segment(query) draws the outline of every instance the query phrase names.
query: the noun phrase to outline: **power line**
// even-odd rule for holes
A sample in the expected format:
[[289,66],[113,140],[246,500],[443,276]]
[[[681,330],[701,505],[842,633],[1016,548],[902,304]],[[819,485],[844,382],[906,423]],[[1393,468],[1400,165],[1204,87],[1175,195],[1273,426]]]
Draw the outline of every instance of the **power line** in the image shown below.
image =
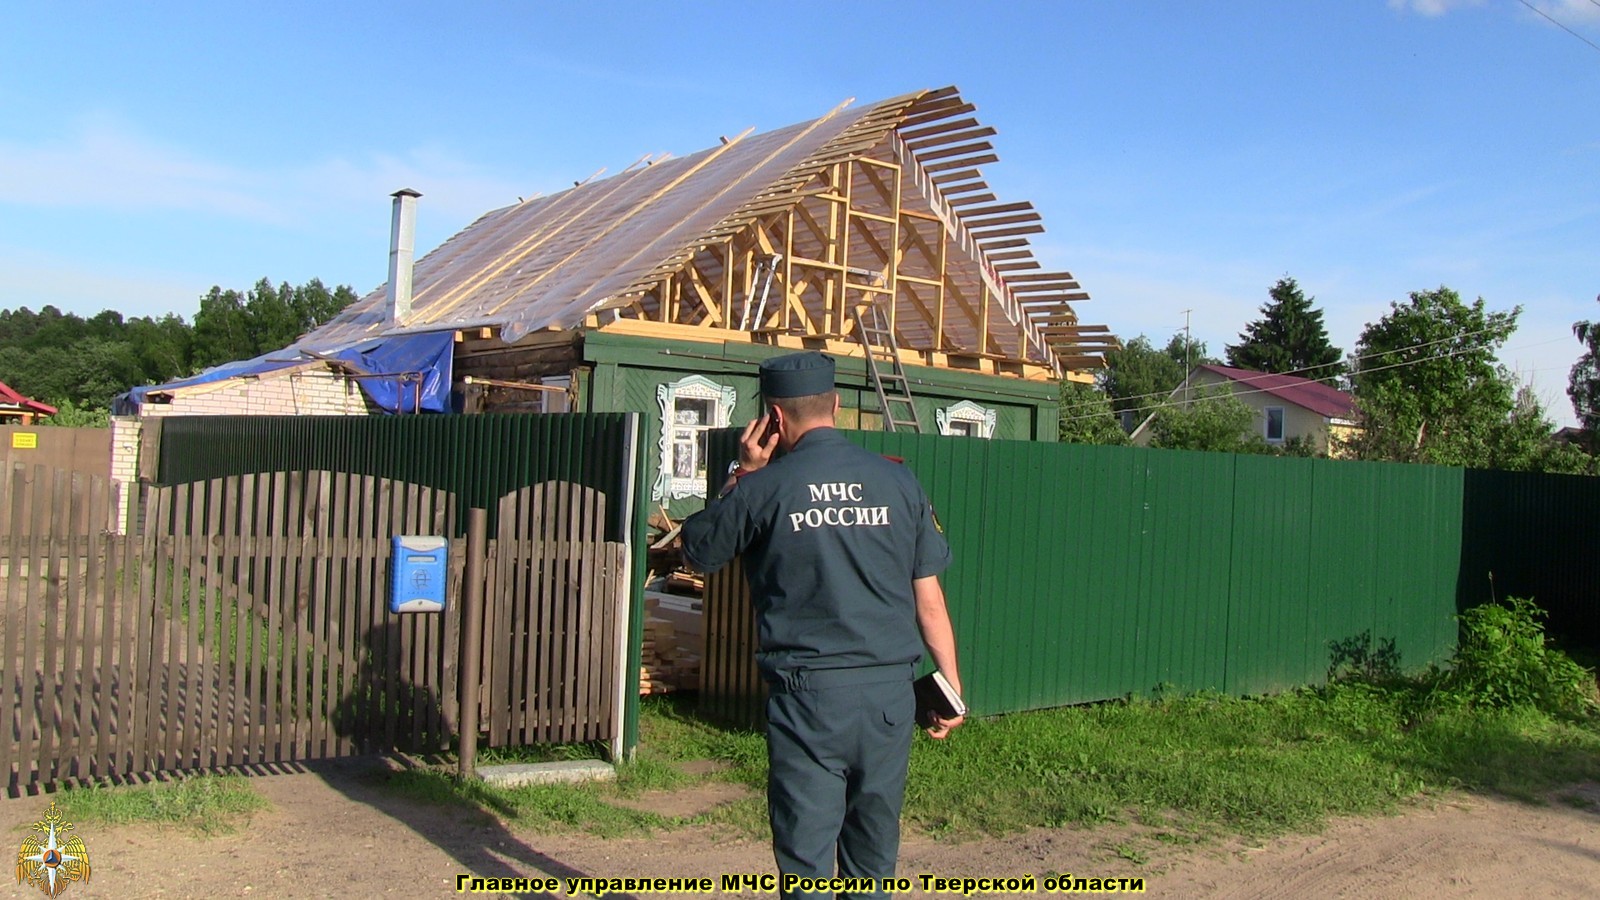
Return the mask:
[[[1244,384],[1281,375],[1305,377],[1310,373],[1322,369],[1341,365],[1347,362],[1357,362],[1374,357],[1420,349],[1439,344],[1489,333],[1499,329],[1491,327],[1396,349],[1375,352],[1351,357],[1347,360],[1340,360],[1324,364],[1315,365],[1279,373],[1257,373],[1245,378],[1237,379],[1235,383]],[[1138,400],[1168,397],[1174,389],[1161,391],[1116,398],[1122,400]],[[1551,343],[1561,339],[1553,339],[1543,343]],[[1185,380],[1189,376],[1186,369]]]
[[[1365,374],[1414,365],[1474,352],[1481,348],[1462,348],[1421,358],[1362,369],[1360,373]],[[1392,350],[1352,357],[1352,361],[1404,352],[1477,335],[1495,329],[1484,329],[1478,331]],[[1229,387],[1279,375],[1291,375],[1296,373],[1259,373],[1248,378],[1233,380]],[[1162,402],[1114,412],[1143,412],[1156,410],[1170,404]],[[1253,388],[1242,390],[1235,388],[1230,391],[1232,396],[1271,392],[1271,388]],[[1061,417],[1060,421],[1074,421],[1099,417],[1099,412]],[[1163,393],[1152,393],[1123,399],[1141,399],[1164,396],[1170,398],[1173,391]],[[1547,341],[1505,349],[1519,350],[1551,343],[1565,339],[1551,339]],[[1174,401],[1173,406],[1206,401],[1213,398],[1202,398],[1199,402],[1185,399]],[[1301,370],[1308,371],[1334,364],[1326,364]],[[1088,404],[1078,404],[1080,409]]]
[[[1557,20],[1532,4],[1529,0],[1517,0],[1524,6],[1599,52],[1600,46]],[[1595,0],[1589,0],[1596,5],[1600,6]]]

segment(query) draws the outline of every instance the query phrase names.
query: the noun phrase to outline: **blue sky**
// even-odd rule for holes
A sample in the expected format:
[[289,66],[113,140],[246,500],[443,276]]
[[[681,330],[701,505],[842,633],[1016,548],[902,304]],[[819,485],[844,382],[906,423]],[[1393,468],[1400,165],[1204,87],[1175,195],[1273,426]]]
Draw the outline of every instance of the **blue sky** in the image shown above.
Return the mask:
[[390,191],[420,190],[419,256],[486,211],[664,151],[683,156],[753,126],[759,131],[817,117],[850,97],[865,102],[954,83],[999,133],[988,179],[1003,200],[1032,200],[1049,229],[1034,244],[1046,267],[1072,270],[1095,298],[1079,311],[1127,338],[1145,332],[1161,343],[1186,321],[1215,354],[1253,318],[1275,279],[1292,274],[1325,311],[1332,339],[1348,351],[1362,328],[1411,291],[1447,285],[1496,309],[1523,306],[1522,325],[1501,357],[1533,382],[1559,424],[1574,420],[1564,385],[1579,349],[1570,324],[1600,317],[1599,50],[1600,0],[1235,0],[1226,3],[1066,0],[1050,3],[309,3],[13,4],[0,28],[0,306],[192,316],[210,286],[245,288],[261,277],[376,288],[386,276]]

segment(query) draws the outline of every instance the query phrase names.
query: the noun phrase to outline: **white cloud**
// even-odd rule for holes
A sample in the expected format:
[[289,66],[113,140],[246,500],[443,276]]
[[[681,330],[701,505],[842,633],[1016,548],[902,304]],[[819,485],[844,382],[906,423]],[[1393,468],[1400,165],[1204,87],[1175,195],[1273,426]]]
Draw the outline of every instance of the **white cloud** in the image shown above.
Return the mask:
[[1600,20],[1600,8],[1588,0],[1530,0],[1536,8],[1565,25],[1572,25],[1577,21],[1591,21]]
[[51,304],[63,311],[89,317],[105,309],[119,309],[125,317],[160,316],[172,311],[191,319],[199,297],[209,286],[201,278],[151,271],[141,271],[90,261],[71,262],[42,256],[37,252],[0,247],[0,308],[14,308],[25,305],[36,310]]
[[386,203],[386,195],[404,186],[420,190],[443,218],[466,220],[532,192],[436,148],[423,147],[361,159],[336,157],[256,168],[220,160],[202,152],[152,139],[103,118],[83,121],[70,134],[35,143],[0,139],[0,203],[49,208],[69,208],[123,212],[181,211],[289,228],[308,228],[352,212],[371,216]]
[[[1569,27],[1576,23],[1600,21],[1600,9],[1590,0],[1528,0],[1536,10]],[[1392,10],[1415,13],[1430,18],[1436,18],[1460,9],[1485,7],[1488,0],[1388,0],[1388,5]],[[1519,0],[1506,0],[1506,5],[1527,18],[1550,24],[1544,18],[1527,9]]]
[[162,146],[98,121],[85,123],[69,138],[31,145],[12,141],[0,142],[0,201],[26,205],[52,207],[96,207],[106,209],[158,209],[216,213],[232,217],[281,221],[281,210],[261,197],[245,173],[201,158],[180,149]]
[[1412,11],[1424,16],[1431,17],[1441,16],[1455,9],[1483,6],[1485,0],[1389,0],[1389,7],[1395,10]]

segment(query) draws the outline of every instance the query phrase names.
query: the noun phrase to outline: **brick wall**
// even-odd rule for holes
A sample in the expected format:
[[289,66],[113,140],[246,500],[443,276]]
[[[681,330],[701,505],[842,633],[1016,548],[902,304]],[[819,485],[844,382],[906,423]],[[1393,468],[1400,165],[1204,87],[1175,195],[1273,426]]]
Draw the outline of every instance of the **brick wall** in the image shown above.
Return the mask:
[[112,417],[112,476],[117,499],[117,523],[131,528],[134,502],[139,493],[140,450],[142,445],[143,419],[176,416],[217,415],[370,415],[373,411],[356,381],[323,369],[304,369],[269,374],[265,377],[236,379],[176,390],[171,403],[144,403],[138,417]]
[[142,431],[142,420],[135,416],[114,416],[111,420],[111,463],[110,474],[116,511],[116,533],[126,532],[130,511],[130,499],[138,482],[138,462]]
[[140,409],[144,417],[194,415],[368,415],[371,411],[366,397],[354,380],[325,370],[299,370],[286,373],[276,373],[260,378],[242,378],[214,384],[178,389],[170,404],[147,403]]

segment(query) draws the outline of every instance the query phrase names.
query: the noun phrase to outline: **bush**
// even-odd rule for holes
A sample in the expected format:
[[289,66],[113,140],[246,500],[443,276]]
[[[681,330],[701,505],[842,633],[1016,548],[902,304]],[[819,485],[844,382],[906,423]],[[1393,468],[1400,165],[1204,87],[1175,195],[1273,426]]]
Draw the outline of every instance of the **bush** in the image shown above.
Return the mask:
[[108,428],[110,423],[110,413],[106,408],[75,404],[71,399],[65,399],[58,402],[57,412],[51,416],[41,418],[38,424],[47,426]]
[[1449,671],[1441,678],[1441,698],[1476,707],[1505,708],[1532,707],[1553,715],[1576,717],[1594,711],[1595,674],[1547,643],[1542,620],[1548,614],[1528,599],[1508,598],[1505,604],[1493,603],[1472,608],[1456,617],[1461,624],[1460,640]]

